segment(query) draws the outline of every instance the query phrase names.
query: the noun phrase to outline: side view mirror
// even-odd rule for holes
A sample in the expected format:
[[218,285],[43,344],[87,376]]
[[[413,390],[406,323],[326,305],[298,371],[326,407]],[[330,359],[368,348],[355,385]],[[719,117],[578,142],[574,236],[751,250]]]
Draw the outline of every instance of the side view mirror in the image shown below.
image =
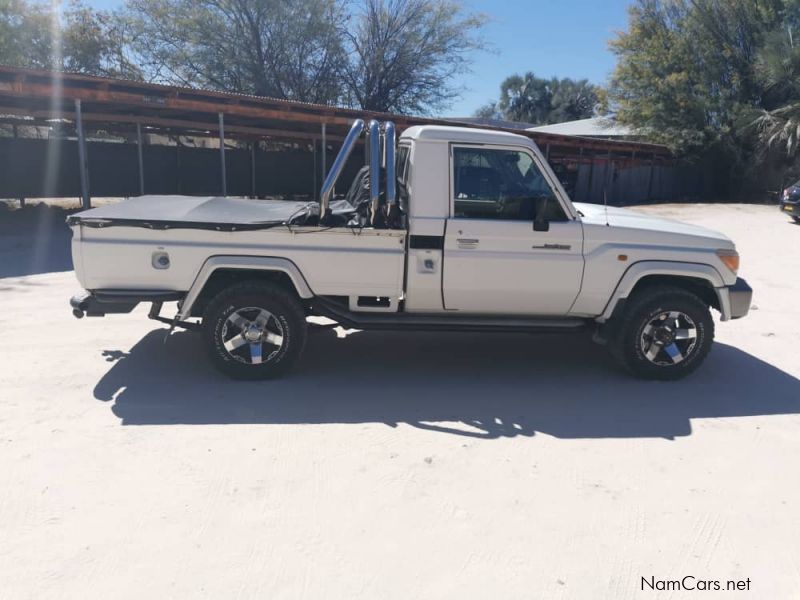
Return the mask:
[[543,196],[543,201],[537,208],[535,213],[533,225],[533,230],[537,232],[545,232],[549,231],[549,221],[547,217],[548,211],[547,212],[549,197]]

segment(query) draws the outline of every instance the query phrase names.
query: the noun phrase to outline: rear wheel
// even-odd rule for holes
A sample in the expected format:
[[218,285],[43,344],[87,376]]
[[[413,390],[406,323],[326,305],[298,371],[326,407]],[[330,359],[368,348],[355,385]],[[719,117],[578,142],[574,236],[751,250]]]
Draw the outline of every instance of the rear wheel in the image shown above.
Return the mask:
[[289,370],[301,355],[306,340],[307,330],[304,311],[294,295],[278,285],[259,282],[245,282],[231,287],[218,294],[208,305],[203,317],[204,337],[208,352],[214,366],[230,377],[238,379],[267,379],[281,376]]
[[624,314],[616,327],[616,334],[612,342],[612,355],[630,372],[639,378],[667,380],[679,379],[694,371],[705,359],[711,348],[714,336],[714,324],[708,306],[694,294],[680,288],[664,287],[653,287],[642,291],[630,299]]

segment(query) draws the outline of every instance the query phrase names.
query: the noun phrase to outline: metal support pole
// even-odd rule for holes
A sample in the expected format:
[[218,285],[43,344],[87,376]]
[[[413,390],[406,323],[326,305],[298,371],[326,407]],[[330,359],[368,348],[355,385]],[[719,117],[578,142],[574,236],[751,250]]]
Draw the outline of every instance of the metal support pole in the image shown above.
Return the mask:
[[251,197],[254,198],[256,197],[256,148],[257,142],[253,141],[251,144],[251,157],[250,155],[251,163]]
[[219,138],[220,150],[221,172],[221,187],[223,196],[227,196],[226,166],[225,155],[224,119],[224,115],[221,111],[218,116],[219,120]]
[[550,145],[549,142],[546,146],[545,155],[546,160],[549,162],[550,154]]
[[313,172],[312,181],[314,182],[312,186],[312,192],[311,194],[314,200],[318,202],[318,186],[316,185],[317,179],[318,162],[317,155],[317,142],[316,138],[312,138],[312,154]]
[[76,126],[78,135],[79,164],[81,185],[82,205],[84,209],[91,209],[91,203],[89,193],[89,176],[87,156],[85,141],[85,135],[83,127],[81,105],[81,99],[75,99]]
[[321,133],[322,155],[322,182],[327,174],[327,160],[326,156],[327,152],[326,131],[326,123],[323,122],[321,126]]
[[182,167],[181,162],[180,140],[179,138],[175,141],[177,142],[175,147],[176,151],[175,157],[176,165],[175,173],[176,179],[176,193],[181,195],[183,186],[182,185],[182,173],[181,171]]
[[[12,125],[12,129],[13,139],[17,139],[18,135],[18,131],[16,123]],[[25,206],[26,201],[25,197],[19,197],[18,199],[20,204],[20,208],[24,208]]]
[[592,187],[593,183],[595,157],[592,155],[590,158],[590,166],[588,182],[587,187],[587,196],[588,196],[587,200],[590,202],[594,202],[593,197],[593,191]]
[[137,144],[139,175],[139,191],[140,195],[145,195],[144,186],[144,176],[143,153],[143,144],[142,139],[141,124],[137,123]]
[[649,201],[651,199],[652,191],[652,186],[654,174],[655,155],[653,155],[650,162],[650,166],[649,170],[647,192],[646,201]]
[[610,160],[610,167],[607,178],[606,184],[611,194],[613,202],[616,201],[617,194],[615,194],[615,187],[616,167],[616,163],[612,157]]

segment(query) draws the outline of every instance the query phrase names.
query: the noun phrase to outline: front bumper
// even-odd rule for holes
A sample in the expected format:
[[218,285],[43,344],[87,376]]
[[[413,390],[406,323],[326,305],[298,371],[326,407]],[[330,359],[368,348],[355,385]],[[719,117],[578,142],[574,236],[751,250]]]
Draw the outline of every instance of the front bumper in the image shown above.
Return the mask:
[[782,200],[780,204],[780,210],[785,214],[790,215],[794,217],[800,217],[800,200]]
[[731,286],[726,287],[729,303],[729,319],[735,319],[742,318],[748,314],[751,305],[753,293],[752,289],[743,278],[737,278],[736,282]]

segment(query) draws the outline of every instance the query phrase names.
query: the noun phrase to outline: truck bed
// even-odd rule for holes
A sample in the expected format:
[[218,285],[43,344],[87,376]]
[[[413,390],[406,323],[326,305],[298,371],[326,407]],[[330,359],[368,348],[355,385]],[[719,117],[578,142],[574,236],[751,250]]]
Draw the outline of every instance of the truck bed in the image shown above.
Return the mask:
[[[151,195],[133,198],[121,202],[96,208],[73,215],[69,220],[70,225],[83,224],[100,227],[120,225],[164,229],[185,228],[227,230],[242,228],[257,229],[282,224],[317,210],[317,202],[270,200],[256,200],[219,197],[167,196]],[[333,214],[347,214],[353,212],[353,208],[344,200],[331,203]]]
[[[398,298],[401,294],[405,259],[405,231],[311,226],[285,226],[286,222],[309,205],[304,202],[294,202],[213,198],[147,196],[75,214],[68,220],[73,231],[72,251],[76,274],[86,290],[109,290],[188,291],[205,261],[214,256],[289,257],[302,273],[312,291],[319,295],[362,295]],[[163,253],[169,254],[169,268],[156,268],[153,257]],[[340,200],[337,210],[347,210],[349,204]]]

